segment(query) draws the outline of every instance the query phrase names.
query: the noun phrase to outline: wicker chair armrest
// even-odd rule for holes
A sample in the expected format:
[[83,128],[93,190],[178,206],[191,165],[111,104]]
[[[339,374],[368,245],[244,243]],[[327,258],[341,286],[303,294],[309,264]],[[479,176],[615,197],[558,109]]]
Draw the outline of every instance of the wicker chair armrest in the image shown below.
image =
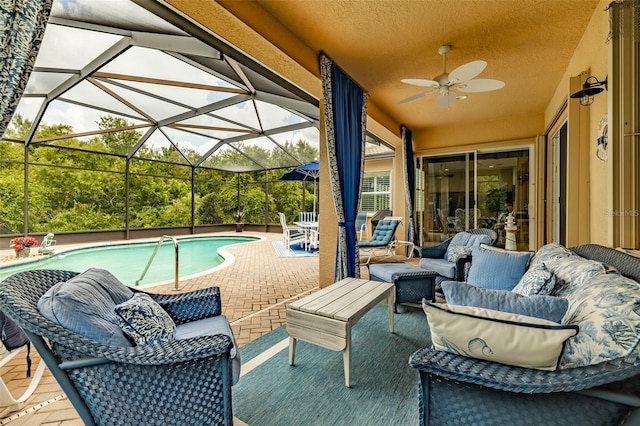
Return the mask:
[[640,361],[637,354],[626,357],[604,362],[590,366],[551,371],[547,371],[517,367],[457,355],[431,348],[423,348],[414,353],[410,358],[409,364],[420,371],[446,378],[510,392],[523,393],[545,393],[578,391],[623,380],[640,374]]
[[181,294],[157,294],[147,293],[168,312],[177,325],[209,317],[221,315],[221,301],[219,287],[211,287]]
[[167,365],[221,355],[231,351],[233,344],[231,337],[223,334],[217,334],[173,341],[160,344],[142,345],[131,347],[117,347],[94,344],[86,344],[87,339],[81,338],[70,341],[55,344],[56,352],[60,354],[66,353],[70,350],[74,353],[82,352],[83,358],[89,359],[93,358],[125,364],[148,365]]
[[392,273],[392,279],[395,280],[399,278],[407,279],[412,278],[431,278],[436,277],[440,274],[434,271],[422,270],[417,270],[414,272],[408,272]]
[[414,251],[417,251],[418,257],[423,258],[443,258],[450,243],[452,239],[450,238],[445,241],[437,245],[433,246],[418,246],[414,247]]
[[472,255],[462,256],[457,260],[456,265],[456,274],[455,281],[466,281],[466,277],[472,261]]

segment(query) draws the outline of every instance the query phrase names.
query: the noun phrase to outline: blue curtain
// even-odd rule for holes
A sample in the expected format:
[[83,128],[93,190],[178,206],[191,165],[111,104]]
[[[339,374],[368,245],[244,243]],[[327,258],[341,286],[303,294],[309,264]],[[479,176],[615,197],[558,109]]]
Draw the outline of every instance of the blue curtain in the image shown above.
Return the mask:
[[[405,197],[406,211],[408,212],[407,229],[407,241],[415,243],[415,220],[414,216],[415,204],[415,166],[413,153],[412,132],[405,126],[401,125],[403,164],[405,184]],[[407,252],[406,255],[409,256],[412,254]],[[407,246],[407,251],[411,249]]]
[[31,72],[44,35],[46,24],[51,10],[52,0],[15,0],[11,1],[3,1],[0,6],[0,136],[3,135],[12,117],[24,91]]
[[366,106],[368,95],[342,72],[327,56],[321,54],[320,61],[323,89],[325,123],[329,165],[329,170],[338,222],[338,236],[335,275],[335,281],[348,277],[360,277],[359,260],[355,224],[361,189],[361,183],[364,166],[364,145],[366,126]]

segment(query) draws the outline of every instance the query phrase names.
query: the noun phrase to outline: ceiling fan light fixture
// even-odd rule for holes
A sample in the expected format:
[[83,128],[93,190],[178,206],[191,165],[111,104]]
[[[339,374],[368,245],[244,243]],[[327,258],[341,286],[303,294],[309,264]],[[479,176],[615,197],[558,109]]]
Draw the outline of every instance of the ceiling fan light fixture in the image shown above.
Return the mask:
[[582,106],[588,106],[592,104],[594,100],[594,95],[598,94],[608,89],[608,77],[606,77],[604,81],[600,81],[594,76],[589,76],[585,81],[581,90],[570,95],[571,98],[575,99],[579,99]]
[[480,60],[472,61],[459,66],[449,73],[446,66],[446,55],[451,49],[451,45],[444,45],[439,48],[438,52],[443,58],[443,71],[432,80],[420,78],[401,79],[403,83],[430,88],[428,90],[415,94],[407,98],[400,100],[398,104],[406,103],[420,98],[435,92],[440,93],[435,103],[442,108],[449,108],[458,100],[462,100],[467,98],[467,96],[458,94],[457,90],[465,92],[486,92],[501,89],[506,84],[502,81],[491,79],[479,79],[475,78],[487,67],[487,62]]

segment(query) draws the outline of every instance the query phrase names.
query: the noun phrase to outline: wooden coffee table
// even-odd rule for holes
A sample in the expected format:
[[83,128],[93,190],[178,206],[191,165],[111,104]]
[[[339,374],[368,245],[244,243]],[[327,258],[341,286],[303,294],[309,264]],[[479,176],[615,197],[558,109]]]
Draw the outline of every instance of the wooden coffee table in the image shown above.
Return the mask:
[[289,305],[287,309],[287,331],[290,337],[289,350],[289,364],[294,365],[296,340],[302,340],[329,349],[343,353],[345,380],[345,385],[350,388],[351,350],[351,327],[374,306],[385,299],[388,307],[389,331],[394,333],[393,309],[395,301],[395,292],[394,285],[387,282],[373,281],[361,279],[349,278],[337,282]]

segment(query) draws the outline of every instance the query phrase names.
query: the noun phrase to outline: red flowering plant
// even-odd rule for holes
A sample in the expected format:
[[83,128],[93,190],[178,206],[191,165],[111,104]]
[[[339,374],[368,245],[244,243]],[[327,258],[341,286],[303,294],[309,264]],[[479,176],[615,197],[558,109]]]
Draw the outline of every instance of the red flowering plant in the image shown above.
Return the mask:
[[15,251],[19,251],[25,248],[26,247],[36,246],[38,245],[38,241],[34,238],[32,237],[26,236],[24,237],[18,237],[11,240],[10,241],[10,246],[14,248]]

